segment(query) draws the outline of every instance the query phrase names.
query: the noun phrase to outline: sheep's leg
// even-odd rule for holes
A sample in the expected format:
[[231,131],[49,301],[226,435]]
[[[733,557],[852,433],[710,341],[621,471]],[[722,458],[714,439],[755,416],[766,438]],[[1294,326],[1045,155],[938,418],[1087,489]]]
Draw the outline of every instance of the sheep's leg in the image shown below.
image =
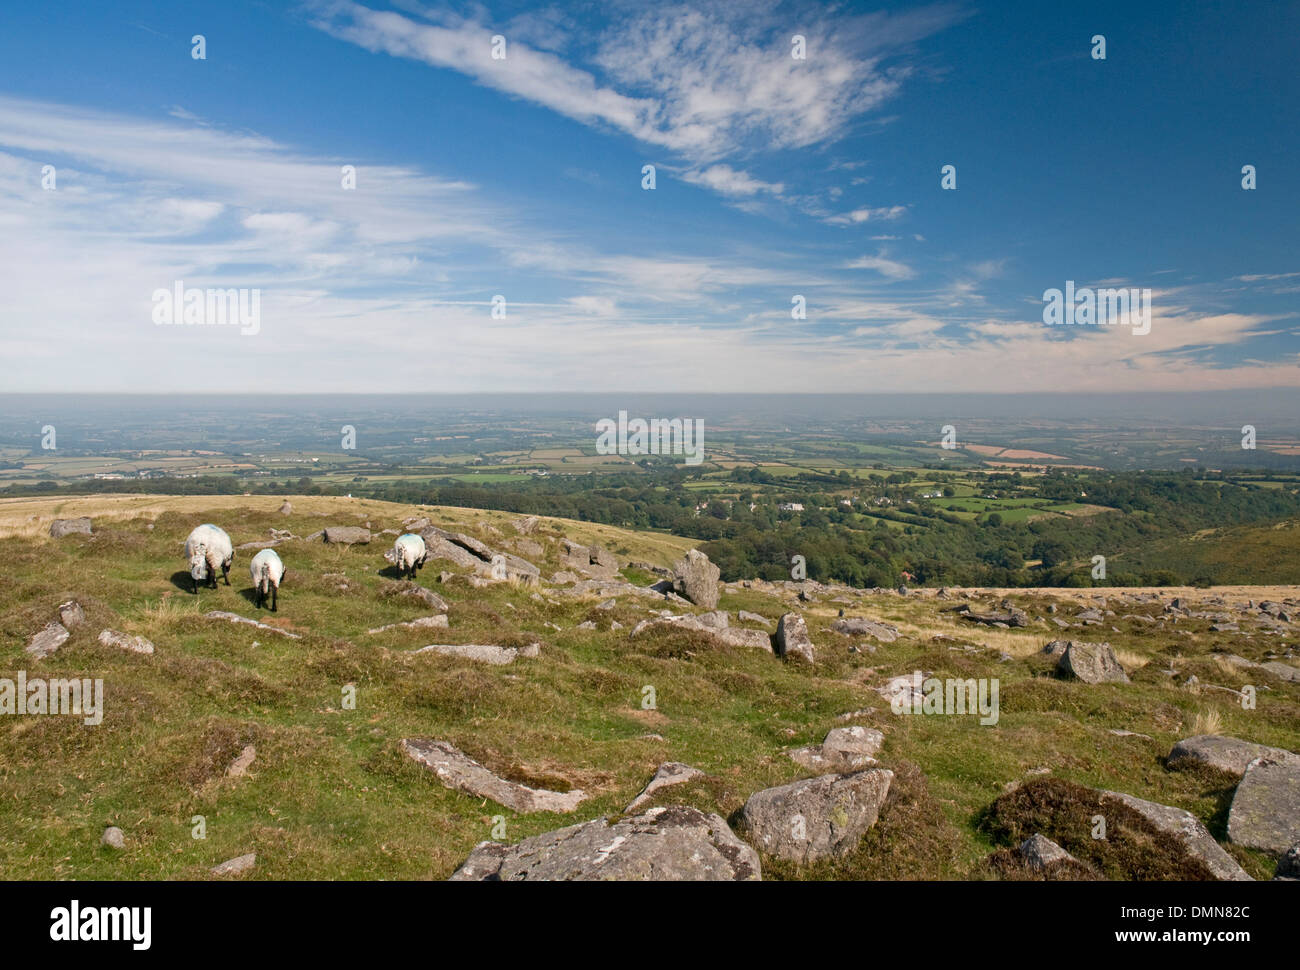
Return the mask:
[[[223,562],[222,567],[223,578],[225,581],[225,585],[230,586],[230,582],[228,576],[229,564]],[[215,578],[214,580],[214,586],[215,584]]]
[[271,612],[277,612],[278,586],[272,585],[271,590]]

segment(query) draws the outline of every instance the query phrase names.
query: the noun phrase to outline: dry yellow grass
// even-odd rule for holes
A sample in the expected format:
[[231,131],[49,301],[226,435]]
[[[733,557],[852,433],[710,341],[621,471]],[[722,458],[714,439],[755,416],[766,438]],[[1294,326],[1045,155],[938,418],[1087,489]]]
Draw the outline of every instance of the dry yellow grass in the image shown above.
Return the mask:
[[[47,536],[53,519],[89,516],[100,522],[155,517],[167,512],[193,513],[227,509],[258,509],[274,513],[286,497],[265,495],[177,496],[115,494],[65,497],[0,499],[0,538],[14,537],[39,538]],[[391,521],[424,514],[441,527],[467,529],[482,521],[504,531],[510,531],[510,523],[522,517],[517,513],[456,507],[407,505],[377,500],[313,496],[287,496],[297,515],[314,515],[335,520],[376,518]],[[667,566],[700,543],[692,539],[659,533],[632,533],[614,526],[538,516],[541,530],[553,529],[580,543],[602,545],[615,550],[621,545],[633,545],[639,557],[655,565]]]
[[1219,735],[1222,730],[1222,719],[1220,713],[1214,709],[1199,712],[1194,716],[1190,730],[1191,736],[1212,735]]
[[1150,659],[1145,655],[1132,650],[1119,648],[1114,651],[1117,659],[1126,672],[1130,673],[1146,665]]

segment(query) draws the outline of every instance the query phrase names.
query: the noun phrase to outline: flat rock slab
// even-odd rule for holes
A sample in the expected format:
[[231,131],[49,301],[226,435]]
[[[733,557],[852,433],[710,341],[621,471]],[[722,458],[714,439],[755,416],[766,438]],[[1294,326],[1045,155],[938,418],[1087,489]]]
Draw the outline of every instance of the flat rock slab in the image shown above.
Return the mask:
[[612,826],[603,818],[534,836],[512,846],[488,842],[479,844],[451,878],[455,881],[533,881],[544,880],[585,881],[758,881],[761,877],[760,862],[756,851],[735,836],[721,816],[682,806],[652,808],[641,815],[622,819]]
[[900,632],[898,628],[890,624],[863,617],[846,617],[837,620],[833,623],[831,629],[835,632],[852,636],[869,636],[881,642],[890,643],[898,639]]
[[1058,672],[1090,684],[1109,682],[1128,683],[1129,679],[1108,643],[1089,643],[1070,641],[1058,660]]
[[431,653],[468,659],[495,665],[504,665],[512,663],[517,657],[537,657],[540,652],[540,644],[534,643],[522,648],[472,644],[456,645],[432,644],[411,652],[415,654]]
[[59,622],[52,622],[47,625],[32,638],[25,650],[30,655],[36,659],[42,659],[56,652],[68,639],[70,635],[69,631]]
[[1281,855],[1300,840],[1300,767],[1259,759],[1249,765],[1237,787],[1229,813],[1228,836],[1232,843]]
[[209,619],[215,619],[252,626],[258,629],[273,633],[293,639],[302,639],[299,634],[292,633],[267,624],[226,611],[211,611],[204,615]]
[[771,636],[765,631],[740,628],[732,628],[720,625],[716,614],[711,613],[700,616],[690,615],[657,617],[642,621],[634,627],[628,636],[635,637],[656,626],[676,626],[701,632],[718,642],[734,646],[756,648],[769,651],[773,650]]
[[1286,750],[1229,737],[1205,735],[1183,739],[1175,744],[1167,759],[1167,766],[1172,769],[1179,769],[1195,764],[1203,764],[1239,776],[1243,775],[1251,762],[1258,758],[1263,758],[1283,764],[1300,766],[1300,756]]
[[786,752],[793,760],[807,768],[827,773],[841,773],[861,770],[877,763],[875,757],[883,743],[883,734],[879,730],[858,726],[832,729],[820,745],[811,745]]
[[54,538],[61,538],[68,535],[77,534],[92,535],[92,521],[88,516],[68,519],[54,519],[50,526],[49,535]]
[[449,627],[449,620],[445,613],[432,616],[422,617],[410,621],[394,623],[371,629],[366,632],[369,634],[377,634],[402,629],[445,628]]
[[855,848],[863,836],[876,822],[880,808],[888,793],[893,773],[886,769],[875,768],[849,774],[829,774],[758,792],[750,796],[741,813],[751,840],[762,852],[799,863],[846,854]]
[[323,539],[326,543],[339,544],[368,544],[371,540],[371,534],[369,529],[356,526],[329,526],[322,531]]
[[239,875],[251,870],[256,866],[256,853],[249,853],[219,864],[210,870],[212,874],[220,876]]
[[636,811],[651,800],[654,793],[662,788],[685,783],[695,778],[704,776],[704,772],[683,763],[675,762],[668,762],[660,765],[655,774],[640,793],[625,809],[625,814],[630,814]]
[[98,642],[103,645],[110,646],[140,654],[152,654],[156,651],[154,645],[144,637],[129,635],[108,629],[103,629],[98,637]]
[[1277,661],[1269,661],[1259,665],[1260,668],[1283,680],[1290,682],[1300,682],[1300,669],[1290,665]]
[[958,612],[958,616],[965,620],[986,625],[1012,627],[1023,627],[1028,626],[1030,621],[1028,615],[1022,610],[1015,608],[983,614],[970,610],[968,607]]
[[399,595],[415,597],[432,609],[440,613],[447,613],[449,608],[445,600],[432,591],[420,586],[416,586],[403,592]]
[[1117,799],[1141,814],[1157,828],[1179,839],[1190,854],[1204,863],[1217,879],[1227,881],[1252,881],[1250,877],[1218,843],[1200,821],[1189,812],[1175,807],[1162,805],[1119,792],[1106,791],[1102,793]]
[[521,814],[540,812],[571,812],[588,797],[582,790],[576,789],[567,793],[561,793],[533,788],[501,778],[447,742],[417,738],[401,740],[401,748],[407,755],[433,772],[445,786],[479,797],[494,801]]

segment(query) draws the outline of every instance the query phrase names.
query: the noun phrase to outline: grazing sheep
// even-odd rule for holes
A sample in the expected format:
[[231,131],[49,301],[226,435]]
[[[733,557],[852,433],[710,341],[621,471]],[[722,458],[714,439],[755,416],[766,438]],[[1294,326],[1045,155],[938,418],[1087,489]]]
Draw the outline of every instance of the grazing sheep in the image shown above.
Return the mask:
[[190,565],[190,573],[193,580],[193,592],[197,595],[200,581],[209,579],[211,588],[216,588],[216,570],[220,569],[227,586],[230,586],[228,572],[234,558],[234,549],[230,539],[225,531],[211,524],[202,524],[192,531],[185,544],[185,553]]
[[396,539],[393,548],[384,554],[384,558],[397,567],[399,576],[405,574],[413,579],[418,569],[422,568],[427,558],[426,546],[421,536],[408,533],[400,536]]
[[284,567],[278,555],[272,548],[259,550],[250,563],[250,572],[256,593],[255,606],[263,609],[268,593],[271,599],[271,612],[277,612],[278,589],[284,575]]

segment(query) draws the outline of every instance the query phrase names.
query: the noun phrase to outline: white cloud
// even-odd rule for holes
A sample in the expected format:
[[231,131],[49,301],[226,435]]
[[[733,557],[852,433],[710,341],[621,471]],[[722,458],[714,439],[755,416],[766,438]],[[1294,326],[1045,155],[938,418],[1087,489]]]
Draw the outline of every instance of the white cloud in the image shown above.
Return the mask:
[[846,268],[853,269],[866,269],[875,271],[892,280],[902,280],[912,278],[916,272],[909,266],[901,262],[887,258],[882,254],[875,256],[863,256],[846,264]]
[[892,221],[901,218],[907,211],[905,206],[895,205],[896,206],[874,208],[868,207],[858,208],[846,213],[826,217],[823,221],[829,224],[845,226],[862,224],[872,220],[879,221]]
[[779,196],[784,192],[784,186],[780,183],[768,183],[754,177],[745,172],[736,170],[725,164],[716,164],[703,169],[697,169],[684,172],[681,176],[685,181],[706,187],[722,195],[732,197],[745,197],[763,193]]

